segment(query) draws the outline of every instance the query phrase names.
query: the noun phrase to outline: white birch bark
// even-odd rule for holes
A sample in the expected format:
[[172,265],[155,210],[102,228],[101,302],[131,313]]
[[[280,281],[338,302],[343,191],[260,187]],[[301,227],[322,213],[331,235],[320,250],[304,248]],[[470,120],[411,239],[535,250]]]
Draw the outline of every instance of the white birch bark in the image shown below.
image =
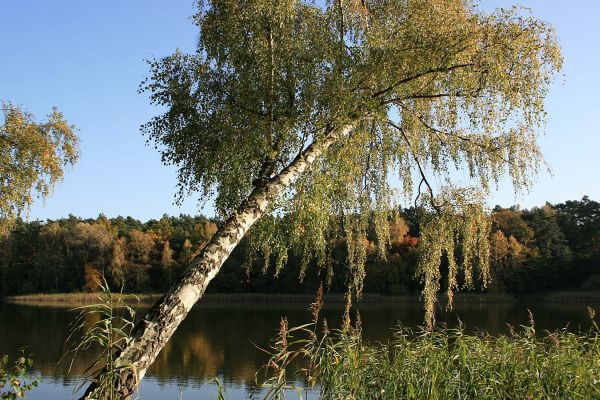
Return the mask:
[[[276,176],[257,186],[238,209],[218,230],[204,249],[193,260],[178,282],[174,284],[164,297],[159,300],[135,328],[131,340],[116,361],[116,366],[124,366],[118,388],[118,398],[126,399],[133,395],[139,382],[164,346],[195,303],[200,299],[209,283],[217,274],[224,262],[252,225],[263,216],[271,201],[297,180],[318,157],[340,138],[347,136],[355,124],[348,124],[333,131],[316,143],[310,145]],[[81,399],[93,399],[96,384],[92,383]]]

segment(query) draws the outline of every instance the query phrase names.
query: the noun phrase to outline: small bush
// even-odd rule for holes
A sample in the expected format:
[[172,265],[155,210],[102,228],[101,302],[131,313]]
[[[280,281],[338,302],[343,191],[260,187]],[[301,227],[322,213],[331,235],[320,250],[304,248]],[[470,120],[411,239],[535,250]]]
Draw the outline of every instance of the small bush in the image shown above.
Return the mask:
[[0,399],[5,400],[11,400],[25,397],[27,392],[38,386],[38,380],[34,379],[27,382],[28,376],[33,366],[33,361],[31,357],[25,353],[25,349],[21,349],[15,361],[11,363],[8,355],[0,355]]

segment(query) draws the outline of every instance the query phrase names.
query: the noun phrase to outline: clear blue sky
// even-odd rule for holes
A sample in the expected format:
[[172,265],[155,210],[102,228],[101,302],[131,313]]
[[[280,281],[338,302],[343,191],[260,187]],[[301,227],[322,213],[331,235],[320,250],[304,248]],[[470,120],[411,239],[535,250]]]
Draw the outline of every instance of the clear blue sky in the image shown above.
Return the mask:
[[[81,159],[74,169],[68,172],[45,204],[39,201],[31,208],[30,219],[58,218],[71,214],[92,218],[102,212],[109,216],[128,215],[141,219],[158,218],[164,213],[173,214],[198,212],[195,199],[189,199],[181,208],[173,205],[176,181],[175,169],[162,166],[158,153],[146,145],[138,127],[156,113],[145,96],[137,93],[138,84],[148,73],[144,60],[170,54],[177,48],[191,52],[195,46],[197,31],[191,20],[194,1],[162,0],[92,1],[70,0],[0,0],[0,99],[22,105],[41,119],[55,104],[78,127],[81,140]],[[543,171],[530,194],[515,198],[510,185],[501,185],[500,191],[494,194],[491,203],[507,206],[517,203],[524,207],[581,198],[585,194],[600,202],[600,131],[597,120],[600,110],[597,95],[600,89],[600,1],[594,0],[523,0],[519,4],[532,8],[535,15],[555,26],[565,59],[564,76],[558,78],[547,101],[548,120],[547,133],[540,141],[544,153],[553,170],[553,177]],[[484,7],[509,6],[511,1],[483,0]],[[209,206],[204,213],[213,214]]]

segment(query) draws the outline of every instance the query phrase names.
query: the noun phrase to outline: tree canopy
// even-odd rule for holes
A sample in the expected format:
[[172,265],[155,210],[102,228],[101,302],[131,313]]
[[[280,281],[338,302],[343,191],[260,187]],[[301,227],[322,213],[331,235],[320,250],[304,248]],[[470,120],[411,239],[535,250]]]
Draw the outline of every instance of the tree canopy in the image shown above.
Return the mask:
[[598,250],[600,238],[597,233],[600,227],[600,203],[589,199],[589,197],[584,196],[581,201],[567,201],[563,204],[559,204],[554,206],[558,213],[558,222],[561,228],[565,233],[571,247],[576,251],[594,252]]
[[7,102],[2,104],[3,119],[0,123],[0,236],[6,235],[16,217],[29,208],[36,196],[46,198],[51,192],[54,185],[62,179],[65,167],[74,164],[78,158],[78,139],[73,125],[69,124],[55,107],[44,122],[36,122],[34,116],[19,107]]
[[[369,220],[374,218],[382,257],[389,243],[388,220],[399,202],[410,199],[430,212],[431,218],[421,234],[424,248],[431,249],[423,255],[420,269],[425,285],[425,299],[430,311],[439,286],[441,258],[449,259],[451,291],[456,288],[456,276],[461,266],[470,284],[473,266],[479,266],[484,283],[487,279],[487,222],[483,201],[491,186],[507,173],[517,189],[527,188],[543,159],[535,141],[544,123],[544,99],[554,74],[561,68],[562,59],[552,27],[518,8],[483,12],[470,0],[413,0],[335,1],[322,5],[304,1],[218,1],[199,2],[195,21],[200,31],[197,51],[191,55],[180,52],[150,62],[151,75],[141,86],[155,104],[168,109],[142,127],[148,138],[159,146],[164,162],[179,167],[180,196],[199,191],[204,199],[213,196],[221,217],[233,214],[255,188],[276,176],[313,144],[323,142],[332,130],[351,125],[348,135],[340,138],[291,187],[276,196],[268,211],[278,215],[290,215],[285,226],[274,226],[269,219],[257,223],[253,229],[255,248],[282,267],[292,246],[304,254],[305,266],[315,260],[320,267],[327,267],[332,240],[342,233],[348,244],[349,285],[356,294],[360,295],[366,251],[363,244]],[[469,179],[466,188],[453,183],[454,171],[465,171]]]

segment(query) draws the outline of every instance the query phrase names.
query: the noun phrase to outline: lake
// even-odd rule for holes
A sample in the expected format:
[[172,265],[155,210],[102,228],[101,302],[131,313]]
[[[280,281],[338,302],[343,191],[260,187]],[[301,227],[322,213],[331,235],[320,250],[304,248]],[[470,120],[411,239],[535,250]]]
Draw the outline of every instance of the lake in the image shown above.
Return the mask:
[[[287,316],[291,326],[308,322],[310,317],[306,302],[286,302],[277,297],[269,300],[257,301],[251,297],[246,301],[206,301],[194,307],[142,381],[139,397],[143,400],[166,399],[217,399],[217,389],[212,379],[216,377],[225,385],[227,400],[247,399],[255,384],[255,373],[267,359],[255,346],[268,347],[270,338],[275,335],[281,316]],[[73,389],[81,382],[79,376],[92,359],[89,355],[77,360],[70,375],[68,371],[70,356],[57,365],[68,349],[65,343],[69,325],[76,313],[65,308],[0,303],[0,354],[14,354],[16,349],[26,345],[34,355],[36,375],[41,376],[41,386],[30,393],[28,399],[50,400],[71,398]],[[439,321],[455,327],[460,319],[469,333],[484,330],[494,335],[508,333],[507,324],[518,325],[528,323],[527,308],[532,310],[538,332],[566,327],[573,331],[589,329],[590,324],[584,304],[552,303],[531,300],[502,303],[471,303],[457,304],[453,312],[440,312]],[[387,341],[398,323],[408,326],[416,326],[422,322],[423,315],[422,304],[412,301],[359,304],[358,308],[363,322],[363,337],[369,341]],[[343,305],[338,303],[327,306],[323,312],[331,327],[339,327]]]

